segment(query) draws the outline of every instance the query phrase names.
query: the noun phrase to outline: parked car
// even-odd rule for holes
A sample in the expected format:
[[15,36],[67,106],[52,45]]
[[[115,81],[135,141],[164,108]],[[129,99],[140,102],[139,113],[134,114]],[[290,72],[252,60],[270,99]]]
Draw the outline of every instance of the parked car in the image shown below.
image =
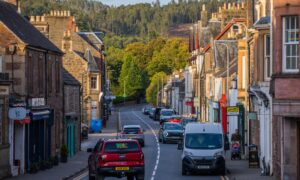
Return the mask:
[[182,123],[182,117],[178,115],[176,115],[172,116],[169,120],[168,118],[167,122],[179,123]]
[[183,117],[181,123],[184,128],[185,128],[185,127],[188,123],[197,122],[197,119],[195,118],[189,117],[187,118],[186,116],[184,119]]
[[155,111],[156,108],[151,108],[149,112],[149,117],[152,119],[154,119],[154,115]]
[[89,128],[88,125],[87,125],[83,123],[81,123],[81,135],[82,139],[88,139]]
[[137,140],[123,139],[115,139],[113,140],[99,140],[94,148],[88,148],[88,152],[92,152],[89,156],[88,161],[89,179],[93,179],[95,177],[96,180],[104,180],[105,177],[116,177],[121,178],[127,176],[127,179],[134,179],[134,176],[138,180],[144,180],[144,171],[145,173],[144,164],[144,154]]
[[148,115],[149,115],[149,113],[151,109],[151,107],[147,106],[148,107],[144,107],[142,110],[143,114]]
[[162,142],[164,144],[168,142],[177,142],[181,140],[182,140],[183,134],[183,128],[181,124],[177,123],[165,122],[161,127],[161,129],[159,131],[159,142]]
[[133,139],[138,140],[138,141],[143,148],[145,143],[144,136],[144,131],[140,125],[124,125],[120,134],[120,138],[125,139]]
[[175,113],[173,109],[161,109],[159,113],[159,120],[161,123],[165,122],[170,119],[175,115]]
[[221,124],[199,123],[188,123],[185,128],[183,141],[178,142],[178,149],[183,150],[181,158],[182,158],[182,175],[186,175],[191,172],[191,173],[196,172],[194,173],[205,172],[210,172],[225,175],[225,160],[224,141],[224,137],[223,130]]

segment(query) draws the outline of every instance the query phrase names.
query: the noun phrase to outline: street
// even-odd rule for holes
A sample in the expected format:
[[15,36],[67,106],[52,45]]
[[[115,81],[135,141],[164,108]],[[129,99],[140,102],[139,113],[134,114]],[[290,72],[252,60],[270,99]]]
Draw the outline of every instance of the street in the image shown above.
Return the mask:
[[[188,179],[203,179],[207,180],[220,179],[226,179],[225,177],[221,177],[218,175],[199,175],[181,176],[181,151],[177,149],[177,144],[164,144],[158,143],[157,137],[159,129],[159,123],[154,121],[147,116],[143,115],[141,111],[141,106],[137,106],[135,107],[129,107],[121,109],[119,115],[120,121],[122,125],[129,125],[138,124],[142,126],[145,130],[145,147],[142,149],[145,154],[145,169],[146,167],[145,175],[145,179],[148,180],[159,179],[157,180],[163,179],[166,177],[173,179],[171,180]],[[89,137],[93,139],[94,144],[98,138],[112,138],[116,136],[117,131],[111,130],[111,133],[97,134],[93,134]],[[88,172],[86,171],[73,180],[88,180]],[[83,144],[85,150],[88,147],[92,147],[92,143],[87,145]],[[115,179],[110,177],[108,180]]]

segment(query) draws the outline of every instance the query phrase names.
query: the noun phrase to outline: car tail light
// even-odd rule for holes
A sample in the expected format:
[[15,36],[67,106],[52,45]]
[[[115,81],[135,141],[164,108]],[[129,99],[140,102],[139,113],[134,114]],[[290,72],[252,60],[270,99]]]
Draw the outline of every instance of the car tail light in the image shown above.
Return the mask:
[[123,132],[120,133],[122,134],[127,134],[127,133],[123,131]]

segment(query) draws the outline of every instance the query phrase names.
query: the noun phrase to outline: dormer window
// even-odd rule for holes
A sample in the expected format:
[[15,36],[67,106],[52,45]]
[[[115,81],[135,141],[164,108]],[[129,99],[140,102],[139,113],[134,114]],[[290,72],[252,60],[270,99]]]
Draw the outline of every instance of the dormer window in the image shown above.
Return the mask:
[[91,76],[90,80],[90,84],[91,90],[97,90],[98,89],[97,84],[97,76]]

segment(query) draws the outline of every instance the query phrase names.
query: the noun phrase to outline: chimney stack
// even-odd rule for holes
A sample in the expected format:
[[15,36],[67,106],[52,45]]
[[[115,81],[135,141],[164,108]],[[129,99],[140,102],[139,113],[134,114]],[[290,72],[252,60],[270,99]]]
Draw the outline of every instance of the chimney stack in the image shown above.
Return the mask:
[[18,11],[18,13],[21,13],[20,4],[19,0],[3,0],[6,2],[12,4],[15,8],[16,11]]

